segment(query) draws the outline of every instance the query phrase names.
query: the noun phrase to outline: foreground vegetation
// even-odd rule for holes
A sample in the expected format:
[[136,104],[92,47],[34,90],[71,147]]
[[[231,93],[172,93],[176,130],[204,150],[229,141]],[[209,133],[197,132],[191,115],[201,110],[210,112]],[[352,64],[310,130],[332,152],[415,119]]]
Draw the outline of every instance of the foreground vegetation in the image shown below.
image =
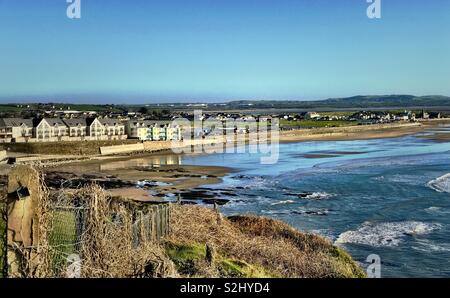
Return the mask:
[[[333,277],[344,278],[365,276],[363,271],[346,252],[334,246],[328,241],[316,235],[301,233],[281,221],[255,216],[238,216],[227,218],[223,218],[211,209],[202,207],[174,205],[172,210],[171,233],[166,245],[167,254],[174,263],[180,275],[190,277],[284,277]],[[207,256],[206,245],[216,252],[215,262],[210,262],[211,256]]]
[[[107,228],[91,239],[84,241],[84,254],[83,264],[90,264],[82,276],[87,277],[197,277],[290,278],[294,277],[315,278],[365,278],[365,273],[347,253],[319,236],[301,233],[281,221],[255,216],[238,216],[226,218],[212,209],[204,207],[180,205],[173,204],[170,209],[172,214],[170,223],[171,233],[160,242],[144,242],[138,247],[133,248],[131,231],[125,226],[117,230],[111,230],[110,217],[103,218],[96,224]],[[50,253],[51,267],[64,268],[64,256],[71,254],[74,249],[71,244],[75,239],[73,218],[69,213],[60,211],[52,215],[54,224],[49,236],[49,245],[57,249],[57,253]],[[104,193],[97,188],[90,189],[93,198]]]
[[6,216],[6,204],[3,197],[0,197],[0,278],[4,278],[6,274],[5,270],[6,264],[6,223],[7,225]]
[[169,257],[174,263],[179,273],[180,274],[186,276],[211,276],[234,277],[257,278],[280,277],[280,275],[269,272],[262,267],[257,265],[251,264],[242,260],[224,257],[223,255],[215,253],[215,256],[210,255],[207,245],[194,243],[192,244],[178,244],[170,242],[167,242],[166,247],[166,251]]
[[[348,254],[323,238],[315,235],[302,233],[278,220],[254,216],[235,216],[226,218],[220,213],[211,208],[196,206],[172,204],[157,207],[162,213],[156,213],[154,206],[112,197],[100,187],[95,185],[70,190],[64,189],[49,191],[43,184],[36,211],[39,235],[39,242],[35,245],[37,254],[30,259],[28,253],[20,257],[26,268],[37,268],[18,272],[12,276],[29,277],[67,277],[68,256],[76,253],[82,256],[81,277],[243,277],[264,278],[268,277],[341,278],[365,277],[364,272]],[[171,217],[157,222],[148,221],[166,212]],[[154,237],[159,230],[168,231],[160,234],[162,238]],[[83,218],[81,226],[77,219]]]

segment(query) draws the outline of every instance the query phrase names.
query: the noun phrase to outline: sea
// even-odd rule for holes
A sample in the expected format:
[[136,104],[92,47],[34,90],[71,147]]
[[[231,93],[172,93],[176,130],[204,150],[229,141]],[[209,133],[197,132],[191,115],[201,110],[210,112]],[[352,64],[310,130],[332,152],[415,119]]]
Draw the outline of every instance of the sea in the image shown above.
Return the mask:
[[236,195],[224,198],[231,201],[220,208],[225,215],[244,214],[256,214],[281,220],[304,232],[319,234],[346,250],[364,267],[368,267],[367,257],[374,254],[381,259],[381,277],[450,277],[450,142],[438,141],[425,137],[437,133],[441,134],[450,133],[450,127],[440,127],[419,134],[396,138],[346,141],[317,141],[279,144],[279,161],[269,165],[260,163],[260,154],[250,153],[231,153],[182,156],[181,163],[191,165],[211,165],[231,167],[235,170],[225,177],[220,184],[205,186],[211,189],[232,189]]

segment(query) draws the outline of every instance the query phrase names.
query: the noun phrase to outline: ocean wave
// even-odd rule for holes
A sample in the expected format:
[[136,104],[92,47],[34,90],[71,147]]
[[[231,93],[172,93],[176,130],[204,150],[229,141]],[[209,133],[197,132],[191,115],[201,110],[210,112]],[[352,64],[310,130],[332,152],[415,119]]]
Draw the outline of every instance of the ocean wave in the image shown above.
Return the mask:
[[301,199],[316,200],[326,199],[331,197],[335,195],[324,192],[298,192],[300,193],[294,192],[285,192],[284,195],[286,196],[293,197],[297,197]]
[[291,211],[289,210],[261,210],[262,215],[263,214],[270,215],[286,215],[291,214]]
[[441,207],[432,206],[425,209],[425,211],[429,213],[438,214],[450,214],[450,210],[447,209],[442,207]]
[[316,200],[326,199],[331,197],[334,195],[324,192],[314,192],[309,194],[304,197],[305,199]]
[[394,222],[378,223],[364,222],[357,230],[351,231],[347,231],[339,235],[338,239],[334,242],[337,244],[343,244],[348,243],[369,245],[376,247],[389,247],[398,246],[403,241],[405,237],[426,234],[440,228],[441,224],[436,224],[413,221],[407,221],[403,222]]
[[310,208],[301,207],[296,210],[292,210],[293,215],[294,214],[309,215],[313,215],[324,216],[328,215],[331,210],[328,209],[324,209]]
[[[317,165],[317,167],[321,169],[330,168],[337,170],[339,172],[354,172],[358,170],[365,172],[371,168],[387,167],[391,168],[394,166],[403,166],[406,164],[410,166],[414,165],[433,164],[438,164],[442,163],[442,156],[448,156],[448,152],[435,152],[421,153],[410,155],[403,155],[404,151],[400,151],[403,153],[386,156],[380,156],[365,158],[360,158],[352,159],[350,163],[346,160],[334,162],[328,162]],[[394,149],[398,148],[398,145],[394,145]],[[418,146],[416,143],[414,146]]]
[[291,204],[296,202],[292,200],[281,200],[283,201],[279,201],[271,204],[273,206],[278,205]]
[[405,174],[405,175],[396,174],[388,178],[388,180],[389,182],[406,184],[413,185],[419,185],[420,183],[419,178],[421,177],[417,175],[409,175]]
[[261,190],[272,189],[276,188],[277,182],[277,181],[270,177],[264,176],[242,175],[234,175],[236,176],[231,176],[230,179],[233,180],[233,185],[244,189],[257,190]]
[[332,230],[325,229],[315,229],[317,230],[313,230],[307,231],[312,234],[319,235],[333,242],[334,241],[336,240],[336,237]]
[[445,192],[450,193],[450,173],[448,173],[427,183],[428,187],[429,187],[436,191],[441,192]]
[[424,252],[450,252],[450,244],[445,243],[439,244],[436,243],[432,241],[425,239],[423,239],[418,241],[417,242],[418,245],[412,246],[413,249]]

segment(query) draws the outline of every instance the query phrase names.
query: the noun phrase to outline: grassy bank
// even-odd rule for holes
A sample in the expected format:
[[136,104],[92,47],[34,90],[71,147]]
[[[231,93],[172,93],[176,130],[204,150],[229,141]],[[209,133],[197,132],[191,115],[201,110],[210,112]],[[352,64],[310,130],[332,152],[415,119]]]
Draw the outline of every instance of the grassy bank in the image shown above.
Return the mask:
[[336,127],[343,127],[359,125],[357,121],[341,120],[304,120],[292,121],[286,120],[282,120],[281,119],[280,124],[281,129],[296,128],[313,128]]
[[16,143],[0,144],[0,150],[6,150],[16,152],[31,154],[65,155],[94,155],[100,153],[100,147],[106,146],[110,146],[128,144],[133,144],[137,142],[137,140],[113,140],[109,141],[83,141],[61,142],[32,143]]
[[[239,216],[227,218],[222,218],[212,210],[202,207],[173,205],[171,228],[173,232],[167,242],[166,249],[169,256],[174,262],[181,276],[194,277],[299,277],[332,277],[345,278],[366,276],[363,271],[346,252],[334,246],[328,241],[318,236],[299,232],[283,222],[271,219],[253,216]],[[216,256],[212,258],[207,256],[206,244],[214,248]]]
[[169,257],[174,263],[179,273],[183,276],[215,277],[213,276],[230,277],[261,278],[280,277],[280,275],[268,271],[261,266],[256,265],[234,258],[230,258],[218,253],[211,260],[210,258],[207,246],[204,244],[191,243],[193,244],[183,244],[168,242],[166,245],[166,251]]

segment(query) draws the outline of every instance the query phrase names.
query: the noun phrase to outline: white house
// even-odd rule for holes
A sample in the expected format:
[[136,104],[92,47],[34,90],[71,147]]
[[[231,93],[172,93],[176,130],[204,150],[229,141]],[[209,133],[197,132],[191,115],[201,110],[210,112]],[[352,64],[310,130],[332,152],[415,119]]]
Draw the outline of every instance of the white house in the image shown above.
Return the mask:
[[35,122],[33,137],[42,142],[60,141],[64,140],[68,135],[68,128],[64,122],[59,118],[43,118]]
[[0,142],[4,143],[5,142],[25,142],[29,140],[29,139],[33,137],[33,119],[13,118],[4,118],[0,120]]

